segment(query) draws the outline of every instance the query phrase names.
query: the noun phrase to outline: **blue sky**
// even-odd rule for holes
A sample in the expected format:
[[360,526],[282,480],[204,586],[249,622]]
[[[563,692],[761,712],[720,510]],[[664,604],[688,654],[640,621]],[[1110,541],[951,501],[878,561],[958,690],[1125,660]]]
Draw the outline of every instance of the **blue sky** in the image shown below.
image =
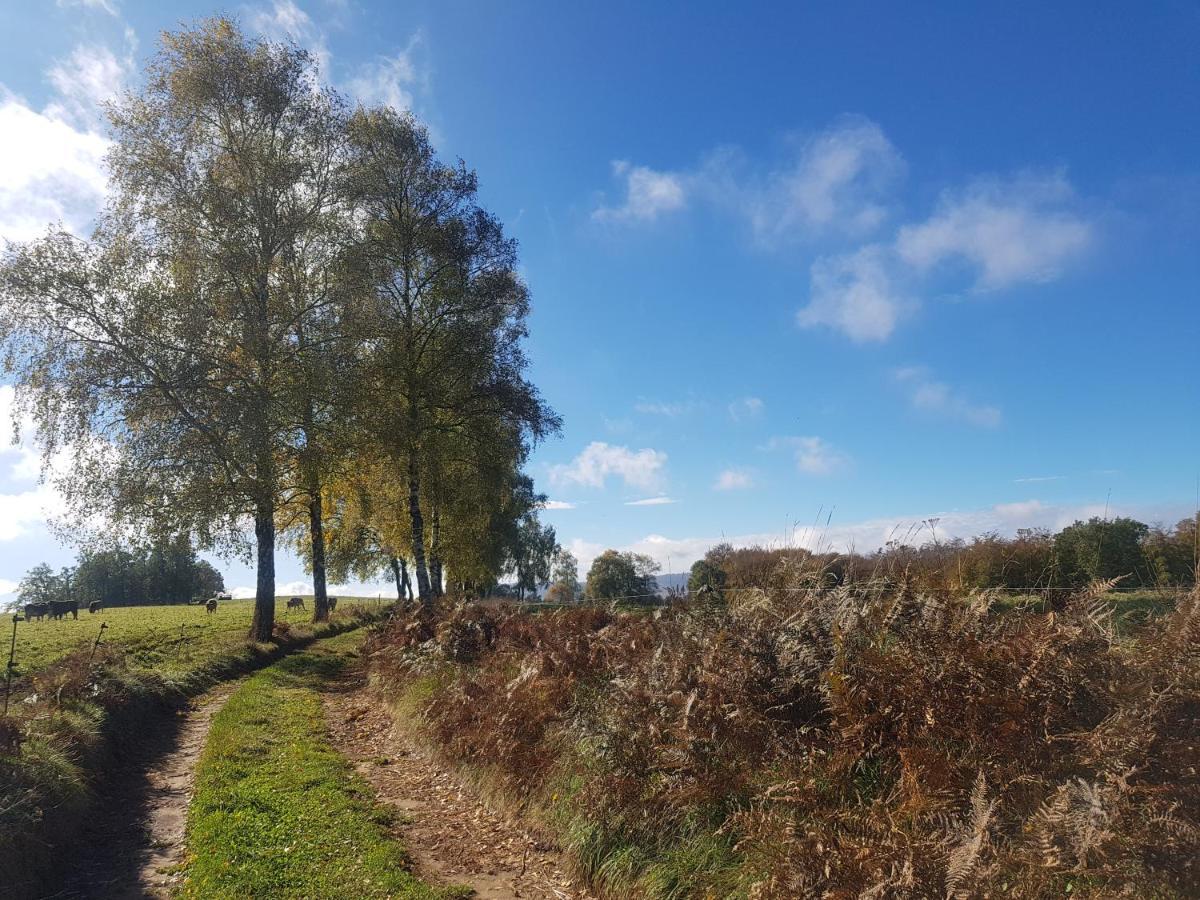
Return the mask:
[[[106,190],[99,162],[106,141],[95,103],[136,77],[160,29],[223,10],[253,31],[292,38],[316,52],[330,81],[353,97],[410,107],[430,125],[439,149],[479,170],[483,198],[519,239],[534,303],[529,346],[533,378],[565,420],[563,435],[536,450],[531,473],[553,501],[545,516],[585,561],[607,546],[647,551],[679,571],[714,542],[825,542],[867,550],[936,516],[939,536],[1064,524],[1078,516],[1119,512],[1171,523],[1195,506],[1200,408],[1195,352],[1200,330],[1200,8],[1195,4],[649,4],[267,2],[235,5],[62,0],[0,9],[0,236],[28,239],[54,218],[82,231]],[[38,559],[64,563],[73,554],[46,535],[43,509],[55,507],[25,444],[0,452],[0,593]],[[231,587],[253,584],[247,567],[222,563]],[[299,565],[283,558],[281,582],[304,581]]]

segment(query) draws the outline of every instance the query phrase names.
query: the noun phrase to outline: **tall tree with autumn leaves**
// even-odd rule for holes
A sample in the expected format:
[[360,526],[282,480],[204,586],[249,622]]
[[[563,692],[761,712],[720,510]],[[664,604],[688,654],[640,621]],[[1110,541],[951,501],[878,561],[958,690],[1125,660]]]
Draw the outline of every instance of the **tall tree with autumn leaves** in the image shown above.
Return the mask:
[[389,547],[402,532],[408,544],[387,554],[394,563],[412,559],[421,600],[434,598],[427,556],[441,585],[442,535],[469,532],[456,517],[483,511],[460,502],[462,472],[518,470],[532,442],[558,429],[558,421],[523,375],[527,291],[516,273],[516,248],[497,220],[477,205],[474,173],[438,161],[420,124],[389,109],[355,111],[320,82],[313,59],[296,46],[248,39],[229,20],[215,19],[164,37],[140,92],[126,96],[109,111],[115,140],[109,163],[113,197],[90,241],[54,228],[41,240],[7,249],[0,267],[0,342],[23,409],[33,417],[44,453],[68,450],[75,463],[58,484],[79,518],[98,516],[106,529],[192,534],[203,547],[251,552],[257,563],[256,610],[250,636],[265,641],[273,630],[276,537],[280,528],[302,529],[317,591],[316,617],[323,617],[329,501],[365,459],[379,476],[358,485],[374,506],[402,504],[407,528],[375,530],[378,546]]

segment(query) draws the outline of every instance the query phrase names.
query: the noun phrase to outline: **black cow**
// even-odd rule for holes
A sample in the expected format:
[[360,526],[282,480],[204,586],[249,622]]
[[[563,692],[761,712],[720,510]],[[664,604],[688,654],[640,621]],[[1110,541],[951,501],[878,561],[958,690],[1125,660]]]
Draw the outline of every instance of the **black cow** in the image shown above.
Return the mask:
[[206,601],[205,606],[207,614],[211,614],[216,611],[218,604],[217,600],[215,598],[211,598]]
[[63,619],[67,613],[72,615],[74,619],[78,619],[78,611],[79,605],[77,600],[50,600],[48,613],[51,619]]
[[305,601],[300,597],[291,597],[287,602],[287,609],[306,609]]
[[46,603],[27,603],[24,608],[25,614],[26,621],[42,620],[49,612],[49,605]]
[[338,599],[337,597],[328,597],[327,599],[329,612],[332,612],[336,610]]
[[98,600],[93,600],[88,605],[88,609],[89,613],[93,614],[101,611],[102,607],[102,602]]

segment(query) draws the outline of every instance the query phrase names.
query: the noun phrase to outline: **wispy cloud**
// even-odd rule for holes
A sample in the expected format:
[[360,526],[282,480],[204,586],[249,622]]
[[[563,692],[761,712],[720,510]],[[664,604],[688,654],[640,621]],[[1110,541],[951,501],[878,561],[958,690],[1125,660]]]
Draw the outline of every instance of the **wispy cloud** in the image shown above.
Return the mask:
[[668,505],[676,503],[677,501],[667,496],[655,496],[653,497],[645,498],[631,501],[627,501],[624,505],[629,506],[649,506]]
[[1002,422],[1001,410],[995,406],[974,403],[960,391],[933,377],[929,370],[921,366],[900,368],[894,372],[895,380],[905,388],[911,406],[918,411],[963,422],[980,427],[995,428]]
[[635,411],[643,414],[656,415],[672,418],[683,416],[693,411],[697,407],[697,403],[692,400],[673,402],[666,402],[639,400],[634,407]]
[[310,15],[292,0],[275,0],[269,6],[255,8],[249,19],[250,27],[268,39],[290,41],[307,50],[312,56],[323,74],[328,74],[332,57],[324,31],[318,27]]
[[576,508],[576,504],[571,502],[550,499],[544,502],[541,506],[542,509],[551,511],[562,510],[571,510]]
[[736,422],[746,421],[760,417],[764,413],[765,405],[763,400],[754,396],[746,396],[729,404],[728,411],[732,420]]
[[70,8],[75,7],[92,9],[102,11],[114,17],[119,15],[116,3],[112,0],[56,0],[56,5],[60,8]]
[[1049,476],[1031,476],[1021,477],[1013,479],[1013,483],[1036,483],[1049,482],[1066,479],[1066,476],[1060,475],[1053,475]]
[[618,223],[645,223],[652,222],[664,214],[683,209],[687,203],[687,192],[683,177],[676,173],[654,170],[645,166],[636,166],[623,159],[612,163],[614,177],[623,184],[624,197],[621,203],[615,206],[601,206],[594,210],[592,216],[595,221]]
[[761,186],[743,189],[741,201],[757,238],[769,245],[831,232],[860,236],[872,232],[888,218],[888,190],[903,173],[905,165],[899,153],[877,124],[863,117],[847,116],[834,123],[829,129],[798,142],[798,151],[788,164],[770,173]]
[[753,486],[753,478],[750,472],[744,469],[730,468],[720,472],[713,487],[714,490],[723,491],[746,489]]
[[844,468],[849,462],[848,457],[819,436],[782,436],[772,438],[764,447],[768,450],[790,449],[793,453],[797,470],[808,475],[828,475]]
[[428,68],[420,61],[425,45],[423,34],[419,32],[412,36],[404,49],[390,57],[382,57],[363,64],[347,82],[347,89],[356,98],[369,105],[380,104],[389,106],[399,111],[414,111],[418,105],[418,95],[427,91],[429,86]]
[[593,442],[569,463],[552,466],[549,472],[551,482],[559,485],[576,484],[598,488],[603,487],[609,477],[618,477],[628,486],[645,490],[654,490],[659,487],[667,459],[667,453],[649,448],[634,451],[624,446],[611,445],[604,442]]

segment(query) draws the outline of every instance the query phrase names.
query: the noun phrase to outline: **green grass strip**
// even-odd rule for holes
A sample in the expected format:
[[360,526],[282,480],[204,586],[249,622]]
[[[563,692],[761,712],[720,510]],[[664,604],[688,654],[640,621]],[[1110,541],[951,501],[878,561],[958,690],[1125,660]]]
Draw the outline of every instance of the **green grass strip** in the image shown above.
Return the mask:
[[409,873],[404,849],[389,836],[390,811],[375,802],[369,786],[329,744],[319,691],[335,678],[361,642],[361,635],[345,634],[287,658],[249,678],[216,714],[200,764],[188,821],[188,858],[183,896],[201,898],[431,898],[447,896]]

